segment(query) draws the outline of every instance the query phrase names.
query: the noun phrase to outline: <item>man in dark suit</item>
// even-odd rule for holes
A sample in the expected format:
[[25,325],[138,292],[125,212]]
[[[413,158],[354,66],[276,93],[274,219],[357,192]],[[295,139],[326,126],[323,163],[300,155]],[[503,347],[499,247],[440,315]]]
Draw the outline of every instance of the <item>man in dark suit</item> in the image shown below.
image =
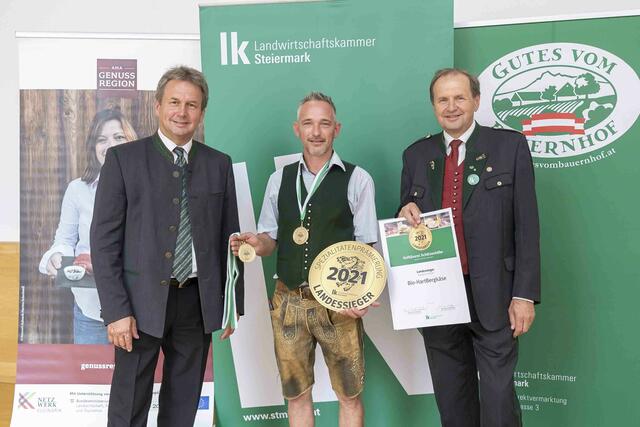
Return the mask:
[[521,414],[513,382],[513,375],[517,360],[518,336],[528,331],[534,319],[534,305],[540,298],[539,227],[532,160],[525,137],[517,132],[484,127],[475,123],[474,116],[480,101],[480,89],[478,79],[462,70],[446,69],[436,72],[429,89],[434,112],[444,132],[421,139],[406,149],[403,155],[403,168],[401,180],[401,208],[399,213],[413,225],[418,223],[420,213],[451,206],[471,316],[471,323],[423,328],[423,334],[434,386],[436,400],[444,427],[474,426],[493,427],[521,426]]
[[[159,398],[158,427],[193,426],[198,405],[212,332],[221,328],[226,272],[228,237],[239,229],[236,198],[231,159],[226,155],[191,139],[203,118],[208,98],[208,88],[202,72],[186,67],[169,69],[160,79],[157,90],[155,108],[160,130],[152,136],[109,149],[99,178],[90,238],[95,278],[109,339],[115,346],[115,367],[111,389],[108,414],[108,426],[146,426],[152,395],[153,379],[160,349],[164,352],[163,378]],[[236,288],[238,315],[243,312],[243,286],[241,279]],[[221,335],[224,340],[234,331],[228,327]]]

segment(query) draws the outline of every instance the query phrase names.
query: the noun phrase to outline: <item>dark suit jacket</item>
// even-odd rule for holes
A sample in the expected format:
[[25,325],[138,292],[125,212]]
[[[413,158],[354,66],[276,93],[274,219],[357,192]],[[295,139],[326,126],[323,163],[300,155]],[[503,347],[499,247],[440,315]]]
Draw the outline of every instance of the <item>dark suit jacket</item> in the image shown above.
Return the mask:
[[[175,247],[179,222],[179,199],[181,191],[181,177],[170,153],[156,135],[108,149],[100,175],[90,235],[93,267],[103,315],[105,325],[129,315],[135,316],[139,330],[156,337],[162,337]],[[239,230],[235,189],[231,159],[226,155],[194,140],[187,167],[189,207],[199,283],[199,289],[205,334],[220,329],[223,310],[227,255],[227,244],[230,234]],[[243,313],[243,291],[242,270],[236,292],[238,313]]]
[[[478,317],[483,327],[489,330],[496,330],[508,325],[508,307],[513,296],[540,302],[540,290],[539,225],[532,160],[525,137],[518,132],[484,127],[476,124],[476,128],[466,145],[463,191],[463,222],[472,292]],[[443,133],[419,140],[407,148],[403,155],[403,168],[401,180],[401,207],[410,202],[415,202],[423,213],[441,208],[444,161],[446,156]],[[480,176],[477,185],[470,185],[467,178],[472,174]]]

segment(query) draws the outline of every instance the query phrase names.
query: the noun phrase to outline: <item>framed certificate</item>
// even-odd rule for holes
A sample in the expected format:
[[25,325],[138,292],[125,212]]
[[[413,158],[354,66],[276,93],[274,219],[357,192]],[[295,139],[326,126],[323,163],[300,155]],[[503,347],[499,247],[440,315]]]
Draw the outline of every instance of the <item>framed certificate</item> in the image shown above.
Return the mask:
[[421,214],[421,223],[416,227],[411,227],[404,218],[380,220],[379,225],[383,254],[389,272],[388,285],[394,329],[398,330],[451,324],[466,323],[470,321],[469,311],[451,208]]

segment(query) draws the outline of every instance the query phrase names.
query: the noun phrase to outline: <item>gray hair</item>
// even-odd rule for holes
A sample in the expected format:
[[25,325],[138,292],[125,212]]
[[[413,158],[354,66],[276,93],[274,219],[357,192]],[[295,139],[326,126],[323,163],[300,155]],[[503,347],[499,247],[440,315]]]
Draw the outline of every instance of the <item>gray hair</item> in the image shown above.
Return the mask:
[[433,89],[435,84],[437,80],[444,76],[456,74],[460,74],[465,76],[468,78],[471,90],[472,96],[475,98],[480,96],[480,84],[478,78],[470,73],[463,69],[455,68],[445,68],[436,71],[431,81],[429,89],[430,94],[430,98],[432,105],[434,102],[434,96]]
[[331,97],[322,93],[317,91],[313,91],[306,95],[299,103],[297,111],[297,116],[299,119],[300,110],[303,105],[308,102],[313,101],[320,101],[328,103],[331,107],[334,113],[334,117],[336,114],[336,108]]
[[201,111],[206,108],[208,101],[208,86],[203,73],[193,68],[185,66],[176,66],[167,70],[159,80],[155,95],[156,101],[160,103],[163,97],[165,88],[169,81],[174,80],[185,81],[193,84],[201,90],[202,98]]

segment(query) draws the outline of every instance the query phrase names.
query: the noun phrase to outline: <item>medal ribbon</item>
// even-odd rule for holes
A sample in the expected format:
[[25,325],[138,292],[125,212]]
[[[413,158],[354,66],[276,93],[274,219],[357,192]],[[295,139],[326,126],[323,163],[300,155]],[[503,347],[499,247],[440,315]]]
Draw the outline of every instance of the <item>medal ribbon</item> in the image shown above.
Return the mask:
[[299,208],[301,224],[304,220],[305,215],[307,206],[310,199],[313,195],[321,183],[328,173],[330,169],[329,164],[330,166],[330,158],[321,169],[315,177],[311,187],[304,201],[304,204],[301,203],[301,162],[298,163],[298,168],[296,184],[296,192],[298,207]]
[[[228,242],[227,263],[227,270],[224,294],[224,306],[222,322],[222,330],[229,326],[234,329],[237,329],[236,303],[236,297],[235,288],[239,275],[239,271],[236,258],[231,251],[230,238]],[[239,233],[234,233],[230,236],[239,235]]]

